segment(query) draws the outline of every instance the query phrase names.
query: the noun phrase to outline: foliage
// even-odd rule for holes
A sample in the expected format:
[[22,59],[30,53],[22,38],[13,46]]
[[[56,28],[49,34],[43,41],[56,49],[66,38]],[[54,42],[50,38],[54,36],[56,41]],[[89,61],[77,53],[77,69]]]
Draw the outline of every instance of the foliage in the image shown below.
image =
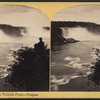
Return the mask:
[[6,77],[6,81],[13,86],[17,88],[16,89],[20,91],[20,90],[27,91],[47,91],[49,87],[49,49],[46,48],[46,45],[45,47],[40,54],[39,52],[34,49],[36,48],[23,47],[17,51],[13,51],[13,55],[15,59],[14,62],[15,63],[9,66],[11,67],[8,71],[11,73]]
[[89,76],[89,79],[97,85],[100,85],[100,49],[95,48],[94,51],[95,49],[94,53],[96,57],[96,61],[94,62],[92,68],[91,66],[92,72]]

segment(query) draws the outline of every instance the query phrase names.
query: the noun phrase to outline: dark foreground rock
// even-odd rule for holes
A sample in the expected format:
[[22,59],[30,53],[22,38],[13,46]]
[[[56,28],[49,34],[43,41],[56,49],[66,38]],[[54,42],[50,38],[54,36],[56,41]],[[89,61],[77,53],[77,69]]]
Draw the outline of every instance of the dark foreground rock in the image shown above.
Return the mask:
[[11,73],[5,78],[5,79],[7,83],[12,85],[12,86],[16,88],[16,90],[21,91],[48,91],[49,89],[49,49],[45,48],[47,47],[45,45],[44,47],[40,49],[39,47],[39,49],[34,47],[35,48],[23,47],[17,51],[15,51],[14,50],[13,55],[15,59],[14,64],[9,65],[10,67],[11,68],[7,71]]

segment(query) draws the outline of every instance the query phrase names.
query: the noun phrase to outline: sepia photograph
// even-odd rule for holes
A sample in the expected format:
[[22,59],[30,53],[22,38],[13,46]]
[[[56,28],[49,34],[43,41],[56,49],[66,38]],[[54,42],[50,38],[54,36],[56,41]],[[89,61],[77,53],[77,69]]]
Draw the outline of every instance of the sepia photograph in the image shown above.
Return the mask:
[[3,91],[49,91],[49,61],[50,37],[50,23],[48,18],[44,13],[37,9],[22,5],[0,5],[0,89],[1,93]]
[[96,4],[83,4],[85,5],[80,5],[74,6],[67,8],[65,8],[55,14],[52,19],[51,26],[51,90],[54,91],[100,91],[100,5]]

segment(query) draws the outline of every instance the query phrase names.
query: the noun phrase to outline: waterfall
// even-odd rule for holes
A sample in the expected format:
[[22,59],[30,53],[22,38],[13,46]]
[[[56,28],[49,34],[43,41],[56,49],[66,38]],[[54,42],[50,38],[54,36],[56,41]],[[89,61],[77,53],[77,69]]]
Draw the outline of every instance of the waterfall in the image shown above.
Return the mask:
[[62,33],[61,33],[64,38],[66,38],[68,35],[68,27],[60,27],[62,31]]

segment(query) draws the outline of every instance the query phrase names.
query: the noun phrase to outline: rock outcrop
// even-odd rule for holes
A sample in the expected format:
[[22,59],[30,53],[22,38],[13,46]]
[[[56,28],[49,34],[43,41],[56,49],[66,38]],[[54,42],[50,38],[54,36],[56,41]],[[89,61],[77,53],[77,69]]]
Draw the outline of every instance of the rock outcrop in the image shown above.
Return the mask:
[[63,27],[64,29],[64,27],[71,28],[80,27],[85,28],[90,32],[92,33],[90,34],[96,34],[96,35],[100,34],[100,25],[95,23],[87,22],[82,22],[68,21],[52,21],[51,26],[51,44],[52,46],[56,45],[60,45],[68,43],[78,42],[79,41],[74,39],[70,38],[72,39],[67,39],[63,37],[63,33],[61,28]]

